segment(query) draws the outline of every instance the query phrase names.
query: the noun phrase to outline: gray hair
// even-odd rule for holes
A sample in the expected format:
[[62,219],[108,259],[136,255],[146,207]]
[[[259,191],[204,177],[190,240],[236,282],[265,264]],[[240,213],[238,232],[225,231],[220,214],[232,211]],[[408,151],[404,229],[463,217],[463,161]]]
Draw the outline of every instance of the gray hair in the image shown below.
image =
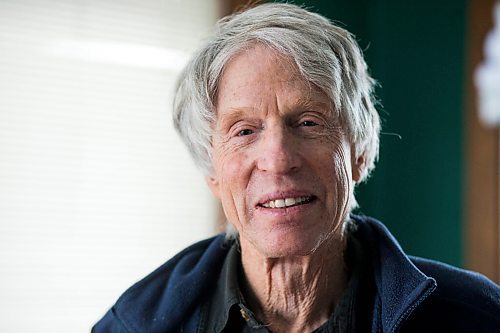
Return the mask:
[[351,34],[322,16],[292,4],[277,3],[261,4],[251,9],[225,17],[217,23],[215,34],[195,55],[180,76],[174,102],[174,124],[182,139],[188,147],[198,167],[208,176],[212,173],[211,143],[212,129],[216,117],[215,102],[218,88],[225,65],[238,54],[258,43],[274,50],[293,61],[306,81],[317,87],[330,98],[333,110],[337,114],[357,157],[363,156],[365,164],[361,179],[365,179],[373,168],[378,155],[380,123],[379,116],[375,108],[374,86],[375,82],[370,76],[360,48]]

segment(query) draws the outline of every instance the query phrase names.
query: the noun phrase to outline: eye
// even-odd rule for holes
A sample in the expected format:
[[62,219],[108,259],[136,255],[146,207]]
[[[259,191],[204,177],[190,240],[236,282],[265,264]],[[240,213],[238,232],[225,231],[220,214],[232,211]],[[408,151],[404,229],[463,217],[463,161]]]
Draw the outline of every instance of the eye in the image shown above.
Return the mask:
[[319,125],[315,122],[310,120],[305,120],[300,123],[300,126],[309,127],[316,126]]
[[245,136],[250,135],[254,133],[251,129],[244,129],[240,131],[237,134],[237,136]]

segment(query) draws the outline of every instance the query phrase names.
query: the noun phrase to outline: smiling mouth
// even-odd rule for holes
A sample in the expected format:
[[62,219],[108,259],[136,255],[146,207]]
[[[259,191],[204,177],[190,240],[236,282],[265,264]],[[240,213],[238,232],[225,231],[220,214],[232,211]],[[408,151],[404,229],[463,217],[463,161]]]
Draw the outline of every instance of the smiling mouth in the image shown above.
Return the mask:
[[258,205],[258,206],[266,208],[276,208],[280,209],[292,207],[306,204],[311,202],[316,198],[313,196],[303,196],[301,197],[297,197],[287,198],[272,200],[266,202]]

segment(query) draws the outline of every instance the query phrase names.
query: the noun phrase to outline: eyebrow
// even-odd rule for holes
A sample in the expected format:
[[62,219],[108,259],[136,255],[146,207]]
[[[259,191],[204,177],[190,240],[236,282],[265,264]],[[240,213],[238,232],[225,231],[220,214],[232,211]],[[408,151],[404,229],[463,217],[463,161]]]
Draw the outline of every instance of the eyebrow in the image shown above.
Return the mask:
[[[224,110],[223,114],[224,114],[222,118],[216,117],[220,120],[219,122],[220,126],[216,126],[216,128],[227,129],[228,129],[236,122],[244,116],[242,115],[248,115],[249,112],[253,112],[256,110],[252,107],[233,107],[228,109]],[[218,114],[220,115],[219,111]]]
[[301,98],[296,101],[294,108],[300,107],[299,108],[313,109],[322,108],[320,109],[330,110],[331,106],[330,103],[326,103],[318,101],[313,99],[307,98]]

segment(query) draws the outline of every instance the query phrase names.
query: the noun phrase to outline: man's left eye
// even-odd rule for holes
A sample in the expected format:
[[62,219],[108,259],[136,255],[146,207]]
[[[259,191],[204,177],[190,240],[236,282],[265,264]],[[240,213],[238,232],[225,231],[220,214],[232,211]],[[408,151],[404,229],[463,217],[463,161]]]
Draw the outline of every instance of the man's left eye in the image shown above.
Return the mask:
[[251,129],[244,129],[240,131],[237,134],[237,136],[245,136],[250,135],[254,133]]
[[302,126],[309,127],[313,126],[317,126],[318,124],[316,122],[308,120],[304,121],[303,121],[299,124]]

